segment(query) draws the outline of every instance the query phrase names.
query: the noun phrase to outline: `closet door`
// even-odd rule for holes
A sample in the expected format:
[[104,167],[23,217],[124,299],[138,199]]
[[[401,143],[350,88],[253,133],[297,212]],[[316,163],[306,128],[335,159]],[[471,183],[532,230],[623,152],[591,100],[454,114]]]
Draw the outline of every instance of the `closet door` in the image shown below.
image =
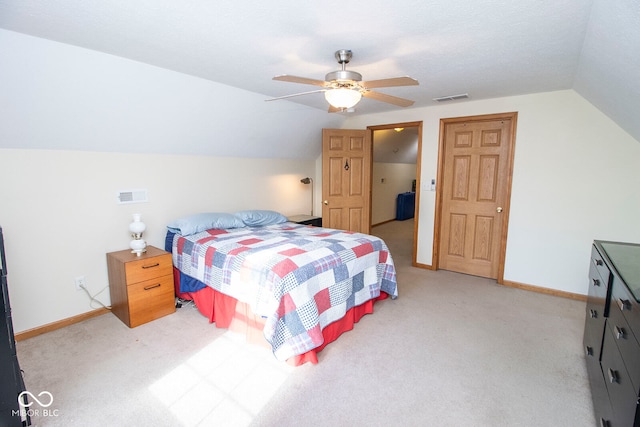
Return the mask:
[[441,203],[439,253],[439,268],[479,276],[497,279],[502,276],[504,251],[511,181],[515,119],[515,113],[508,114],[443,120],[441,151]]

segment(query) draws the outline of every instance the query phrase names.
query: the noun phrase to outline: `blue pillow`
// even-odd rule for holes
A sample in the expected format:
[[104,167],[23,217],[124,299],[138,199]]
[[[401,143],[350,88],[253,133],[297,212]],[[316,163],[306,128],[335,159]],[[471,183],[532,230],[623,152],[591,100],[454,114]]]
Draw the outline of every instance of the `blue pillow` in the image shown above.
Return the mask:
[[229,213],[201,213],[178,219],[170,223],[167,227],[172,232],[185,236],[198,233],[210,229],[224,229],[241,228],[245,226],[241,219],[234,215]]
[[253,227],[270,225],[283,223],[289,220],[283,215],[277,212],[269,210],[245,210],[236,213],[235,215],[242,220],[243,223],[247,226]]

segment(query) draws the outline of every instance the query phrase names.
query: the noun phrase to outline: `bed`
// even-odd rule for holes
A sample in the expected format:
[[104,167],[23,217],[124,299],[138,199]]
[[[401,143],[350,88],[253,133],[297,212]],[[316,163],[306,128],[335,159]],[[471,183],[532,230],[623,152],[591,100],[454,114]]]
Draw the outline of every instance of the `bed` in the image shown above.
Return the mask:
[[395,299],[398,294],[395,268],[389,249],[381,238],[364,234],[297,224],[272,211],[244,211],[220,221],[220,214],[215,214],[214,220],[201,221],[203,217],[178,220],[169,225],[164,248],[173,254],[175,292],[179,298],[194,301],[199,311],[218,327],[227,328],[244,333],[249,341],[261,343],[271,348],[276,358],[297,366],[306,362],[317,363],[317,353],[349,329],[365,315],[373,312],[374,303],[388,297]]

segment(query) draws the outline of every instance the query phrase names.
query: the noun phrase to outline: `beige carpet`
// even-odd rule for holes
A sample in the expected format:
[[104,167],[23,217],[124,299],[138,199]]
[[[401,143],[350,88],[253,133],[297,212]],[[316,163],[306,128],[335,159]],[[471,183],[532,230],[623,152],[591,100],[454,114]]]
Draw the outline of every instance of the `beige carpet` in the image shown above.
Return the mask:
[[[493,426],[591,426],[594,420],[581,345],[585,303],[499,286],[494,281],[443,271],[434,272],[411,267],[412,221],[386,223],[372,231],[386,240],[397,264],[400,298],[377,303],[375,313],[364,317],[354,328],[320,353],[320,363],[293,368],[274,360],[268,350],[245,343],[235,335],[211,325],[190,306],[183,307],[174,314],[131,330],[110,314],[18,343],[18,355],[29,391],[35,395],[47,390],[54,398],[47,415],[32,417],[37,426]],[[33,411],[44,409],[34,403]]]

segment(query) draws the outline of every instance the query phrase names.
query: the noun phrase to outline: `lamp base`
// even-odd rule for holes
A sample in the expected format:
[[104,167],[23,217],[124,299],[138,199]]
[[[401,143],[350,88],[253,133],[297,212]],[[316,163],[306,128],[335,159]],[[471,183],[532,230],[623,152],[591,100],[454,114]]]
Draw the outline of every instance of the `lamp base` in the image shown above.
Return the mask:
[[141,256],[141,254],[146,252],[146,242],[143,240],[139,239],[135,239],[130,242],[130,248],[133,250],[130,252],[136,254],[136,256]]

